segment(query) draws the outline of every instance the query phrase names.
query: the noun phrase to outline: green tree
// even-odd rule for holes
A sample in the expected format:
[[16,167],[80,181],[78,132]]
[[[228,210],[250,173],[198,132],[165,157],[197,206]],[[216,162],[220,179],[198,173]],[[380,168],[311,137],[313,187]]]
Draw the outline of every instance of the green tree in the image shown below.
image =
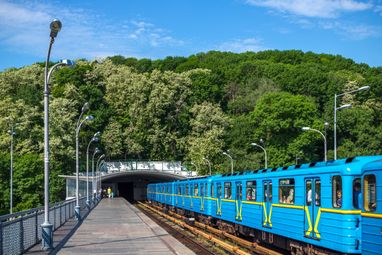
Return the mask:
[[[196,164],[201,165],[205,164],[203,157],[210,159],[213,163],[214,161],[221,158],[221,154],[225,144],[224,137],[226,130],[229,126],[230,120],[222,111],[219,106],[208,102],[203,102],[202,104],[193,106],[191,110],[192,117],[190,123],[192,129],[191,132],[186,139],[188,147],[188,151],[187,158]],[[199,174],[206,174],[204,167]]]
[[[275,166],[284,165],[293,162],[294,154],[305,145],[300,142],[304,139],[298,137],[302,135],[301,127],[306,126],[313,126],[314,122],[317,121],[318,115],[317,107],[313,99],[305,96],[298,95],[294,95],[284,92],[277,92],[264,95],[258,102],[252,114],[252,120],[254,124],[253,141],[257,143],[260,139],[264,139],[269,156],[269,166]],[[294,145],[296,142],[299,146]],[[293,150],[288,149],[293,147]]]

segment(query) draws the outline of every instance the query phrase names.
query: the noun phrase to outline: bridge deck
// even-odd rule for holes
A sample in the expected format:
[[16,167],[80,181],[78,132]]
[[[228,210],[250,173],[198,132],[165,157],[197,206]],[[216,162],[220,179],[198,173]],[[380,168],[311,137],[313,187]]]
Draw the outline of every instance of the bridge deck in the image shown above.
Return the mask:
[[100,203],[88,216],[77,230],[60,251],[59,254],[160,254],[180,254],[185,255],[194,253],[169,234],[141,212],[122,198],[116,198],[112,199],[103,199]]

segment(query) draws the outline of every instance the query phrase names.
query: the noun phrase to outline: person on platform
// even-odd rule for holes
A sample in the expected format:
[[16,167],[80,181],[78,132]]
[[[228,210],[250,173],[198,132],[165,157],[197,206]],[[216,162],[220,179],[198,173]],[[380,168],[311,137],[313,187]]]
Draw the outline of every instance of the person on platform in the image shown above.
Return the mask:
[[108,187],[107,192],[108,198],[111,198],[111,187]]

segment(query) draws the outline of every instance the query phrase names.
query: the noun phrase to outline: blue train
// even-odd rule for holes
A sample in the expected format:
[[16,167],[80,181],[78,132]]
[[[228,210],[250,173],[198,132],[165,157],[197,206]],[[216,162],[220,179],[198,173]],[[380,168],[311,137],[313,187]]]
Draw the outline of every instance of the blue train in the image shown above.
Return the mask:
[[382,254],[382,156],[361,156],[331,161],[257,170],[230,174],[222,174],[166,183],[149,184],[147,190],[148,200],[166,207],[181,214],[215,226],[230,233],[247,237],[256,242],[272,245],[292,254]]

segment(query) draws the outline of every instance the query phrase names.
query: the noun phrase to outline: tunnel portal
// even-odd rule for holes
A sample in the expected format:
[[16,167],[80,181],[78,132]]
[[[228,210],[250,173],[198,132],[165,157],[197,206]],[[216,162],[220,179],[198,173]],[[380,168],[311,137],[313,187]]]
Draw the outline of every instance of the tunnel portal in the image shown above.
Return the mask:
[[[148,184],[152,183],[167,182],[184,179],[190,176],[195,176],[198,174],[193,171],[188,171],[182,166],[180,162],[152,161],[112,161],[110,162],[105,162],[98,173],[101,173],[102,192],[104,197],[106,196],[108,188],[111,188],[114,195],[123,197],[130,202],[146,200],[147,196],[146,188]],[[89,196],[95,196],[96,191],[99,192],[99,186],[96,184],[99,179],[99,174],[93,177],[89,175],[89,184],[86,183],[87,178],[85,173],[80,173],[79,179],[79,197],[83,197],[87,195],[87,187]],[[70,199],[76,197],[76,176],[61,175],[59,176],[66,179],[66,199]],[[94,188],[92,187],[93,183],[94,178]]]
[[168,182],[183,179],[185,177],[173,175],[165,173],[158,173],[136,172],[132,173],[128,172],[124,173],[113,174],[106,176],[102,177],[102,189],[105,194],[109,186],[113,192],[115,196],[123,197],[131,203],[135,201],[141,201],[146,200],[147,196],[147,185],[151,183]]

